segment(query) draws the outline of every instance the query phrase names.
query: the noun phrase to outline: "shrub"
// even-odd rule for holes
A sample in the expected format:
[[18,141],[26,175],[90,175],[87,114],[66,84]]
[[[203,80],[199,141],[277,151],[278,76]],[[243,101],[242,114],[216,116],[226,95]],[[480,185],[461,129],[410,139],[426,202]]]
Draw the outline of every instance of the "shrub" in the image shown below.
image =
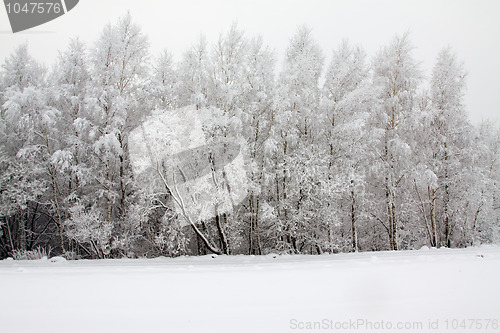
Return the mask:
[[38,260],[44,258],[48,258],[50,255],[51,250],[39,247],[35,248],[37,249],[31,250],[27,250],[19,249],[13,250],[11,254],[14,260]]

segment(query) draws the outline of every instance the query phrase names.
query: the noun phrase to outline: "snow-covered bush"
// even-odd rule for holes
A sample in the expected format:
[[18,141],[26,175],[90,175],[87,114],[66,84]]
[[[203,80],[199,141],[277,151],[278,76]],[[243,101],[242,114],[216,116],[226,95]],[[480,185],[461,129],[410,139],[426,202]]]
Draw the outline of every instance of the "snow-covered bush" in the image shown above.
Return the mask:
[[41,248],[43,247],[37,247],[36,249],[30,250],[24,250],[16,249],[12,251],[11,255],[14,260],[37,260],[45,258],[48,258],[50,255],[51,249]]

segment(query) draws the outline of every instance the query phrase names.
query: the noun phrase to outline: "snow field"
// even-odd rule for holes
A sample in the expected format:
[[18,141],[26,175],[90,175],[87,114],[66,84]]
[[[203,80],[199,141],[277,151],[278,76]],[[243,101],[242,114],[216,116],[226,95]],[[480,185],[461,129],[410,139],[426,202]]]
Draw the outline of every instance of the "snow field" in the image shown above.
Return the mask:
[[[29,332],[286,332],[303,331],[452,332],[457,331],[480,332],[499,332],[494,323],[500,321],[500,248],[494,245],[467,249],[424,249],[417,251],[383,252],[311,256],[216,256],[169,258],[65,261],[61,258],[28,261],[0,260],[0,283],[2,287],[0,309],[0,333]],[[459,324],[463,321],[472,328],[460,329]],[[478,319],[482,327],[478,330]]]

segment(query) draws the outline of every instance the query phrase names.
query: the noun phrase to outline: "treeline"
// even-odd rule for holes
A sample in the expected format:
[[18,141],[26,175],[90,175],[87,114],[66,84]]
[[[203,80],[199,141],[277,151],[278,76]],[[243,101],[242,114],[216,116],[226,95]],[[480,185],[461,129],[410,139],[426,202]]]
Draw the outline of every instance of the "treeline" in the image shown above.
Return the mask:
[[308,253],[412,249],[424,246],[462,247],[499,241],[499,130],[488,123],[472,126],[463,105],[466,71],[449,47],[438,54],[430,79],[425,81],[407,34],[397,36],[368,60],[363,49],[343,41],[333,53],[326,69],[323,53],[307,27],[300,27],[291,39],[279,71],[276,67],[276,55],[258,38],[249,38],[234,25],[211,46],[202,36],[176,63],[168,51],[153,59],[149,53],[147,38],[128,15],[105,27],[97,41],[89,46],[74,38],[49,71],[29,55],[27,45],[20,46],[2,65],[0,81],[0,257],[31,251],[49,251],[71,258],[87,258],[196,255],[210,252],[199,236],[169,207],[158,207],[158,200],[134,181],[127,146],[129,132],[150,116],[153,110],[170,110],[193,104],[201,112],[210,112],[214,123],[226,137],[247,141],[249,196],[230,214],[199,222],[198,228],[214,246],[229,254]]

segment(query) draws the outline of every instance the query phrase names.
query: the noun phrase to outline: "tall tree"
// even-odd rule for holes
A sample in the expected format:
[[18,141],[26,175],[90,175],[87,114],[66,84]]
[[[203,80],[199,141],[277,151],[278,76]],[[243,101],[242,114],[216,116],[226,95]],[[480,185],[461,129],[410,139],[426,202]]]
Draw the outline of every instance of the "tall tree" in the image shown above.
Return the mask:
[[[36,201],[28,202],[21,200],[21,211],[25,211],[24,216],[18,219],[19,245],[21,249],[27,249],[27,218],[31,220],[31,234],[36,235],[36,224],[39,220],[39,208],[42,207],[50,222],[54,221],[57,227],[59,251],[64,252],[63,222],[64,216],[60,187],[69,156],[62,148],[60,128],[60,111],[51,105],[52,92],[44,82],[45,70],[33,60],[28,53],[26,45],[21,45],[6,62],[3,68],[4,103],[2,109],[2,120],[8,130],[5,134],[5,145],[2,149],[9,154],[12,165],[19,165],[24,174],[12,175],[14,180],[22,181],[27,177],[40,184],[46,185],[35,192],[39,194],[44,193],[43,197],[37,196]],[[27,193],[27,197],[36,198]]]
[[197,109],[199,109],[207,106],[208,90],[208,65],[209,59],[206,38],[202,35],[194,46],[184,53],[183,57],[178,67],[178,76],[180,80],[178,87],[179,104],[182,106],[195,105]]
[[411,130],[409,126],[414,115],[416,90],[421,79],[421,75],[418,65],[412,54],[413,47],[410,42],[408,33],[393,39],[392,43],[379,51],[373,61],[373,81],[379,88],[379,112],[374,113],[374,124],[380,134],[380,138],[376,148],[373,166],[375,177],[378,183],[377,187],[381,190],[379,194],[380,202],[374,218],[381,222],[389,237],[389,249],[398,250],[398,231],[405,226],[401,224],[405,211],[405,198],[408,194],[408,187],[403,184],[409,181],[413,167],[408,163],[411,150],[411,144],[406,136]]
[[[359,248],[358,237],[358,224],[365,214],[361,209],[362,203],[367,152],[372,133],[366,122],[375,102],[375,92],[368,77],[368,67],[365,60],[366,56],[362,48],[351,46],[347,40],[343,40],[338,49],[334,50],[331,62],[328,68],[322,90],[323,96],[321,106],[324,110],[327,120],[327,127],[325,131],[326,147],[330,154],[328,163],[329,177],[326,183],[327,192],[333,196],[326,205],[324,219],[328,221],[340,220],[338,224],[342,230],[335,230],[335,234],[350,235],[350,245],[346,246],[342,244],[344,240],[328,238],[337,244],[330,243],[329,248],[351,249],[356,252]],[[334,230],[333,226],[328,226],[328,230]]]
[[237,24],[232,24],[228,33],[220,35],[218,40],[213,47],[210,58],[208,73],[209,72],[208,100],[209,105],[215,106],[228,113],[232,116],[234,115],[238,116],[242,111],[240,107],[241,104],[240,97],[244,92],[244,88],[246,84],[244,76],[247,58],[247,41],[242,30],[238,29]]
[[[431,85],[432,117],[430,127],[432,131],[432,171],[436,178],[436,184],[431,190],[434,197],[438,196],[435,202],[430,219],[436,223],[435,246],[441,245],[451,247],[455,237],[455,243],[459,242],[460,229],[467,228],[468,221],[476,220],[484,204],[480,198],[484,188],[477,185],[485,183],[485,175],[477,159],[478,151],[474,144],[474,131],[468,120],[463,103],[463,97],[465,93],[465,82],[466,74],[462,64],[458,61],[453,51],[449,48],[445,48],[439,54],[432,74]],[[455,228],[457,236],[453,236]]]
[[156,59],[152,69],[152,79],[149,85],[151,90],[151,99],[153,99],[153,104],[150,106],[155,109],[171,110],[177,108],[179,103],[177,93],[178,84],[177,73],[174,67],[173,55],[167,50],[163,50],[157,59]]
[[242,118],[243,128],[243,135],[247,142],[250,156],[252,162],[248,167],[248,172],[250,179],[250,184],[248,202],[248,246],[250,254],[262,254],[262,239],[265,234],[260,222],[262,212],[261,203],[267,200],[271,186],[268,182],[268,171],[271,162],[269,152],[266,147],[270,140],[270,133],[272,120],[273,104],[275,90],[274,83],[275,77],[274,72],[275,60],[274,53],[264,45],[261,36],[249,40],[245,72],[243,80],[245,82],[241,104],[241,108],[246,116]]
[[[315,163],[321,166],[324,155],[315,151],[319,146],[317,142],[321,140],[322,116],[318,111],[320,95],[319,81],[323,65],[324,58],[321,50],[313,38],[310,28],[302,26],[297,31],[290,41],[286,53],[282,71],[279,76],[276,97],[276,112],[274,116],[272,132],[275,146],[275,205],[278,215],[278,223],[277,227],[281,234],[278,247],[285,251],[299,252],[303,249],[309,248],[310,242],[303,237],[305,233],[309,228],[306,215],[310,214],[310,201],[314,198],[308,194],[311,180],[320,177],[324,171],[321,167],[317,169],[311,169],[306,166],[310,163]],[[302,177],[301,172],[310,172]]]
[[[90,72],[93,79],[89,95],[93,97],[88,99],[89,117],[89,126],[92,130],[91,140],[92,150],[96,160],[93,166],[94,181],[98,183],[98,189],[95,193],[93,207],[98,217],[87,219],[85,210],[72,211],[70,222],[77,230],[79,225],[86,229],[86,221],[94,221],[97,225],[93,227],[104,232],[108,238],[108,244],[100,239],[101,248],[96,249],[96,254],[101,257],[108,254],[111,247],[110,242],[111,230],[124,223],[127,215],[127,199],[132,185],[132,181],[127,152],[127,136],[130,130],[144,118],[146,110],[143,109],[144,93],[141,88],[147,81],[148,67],[146,62],[149,56],[147,39],[141,31],[140,27],[132,22],[131,14],[127,14],[114,25],[108,24],[103,30],[90,55]],[[85,206],[79,206],[84,210]]]

